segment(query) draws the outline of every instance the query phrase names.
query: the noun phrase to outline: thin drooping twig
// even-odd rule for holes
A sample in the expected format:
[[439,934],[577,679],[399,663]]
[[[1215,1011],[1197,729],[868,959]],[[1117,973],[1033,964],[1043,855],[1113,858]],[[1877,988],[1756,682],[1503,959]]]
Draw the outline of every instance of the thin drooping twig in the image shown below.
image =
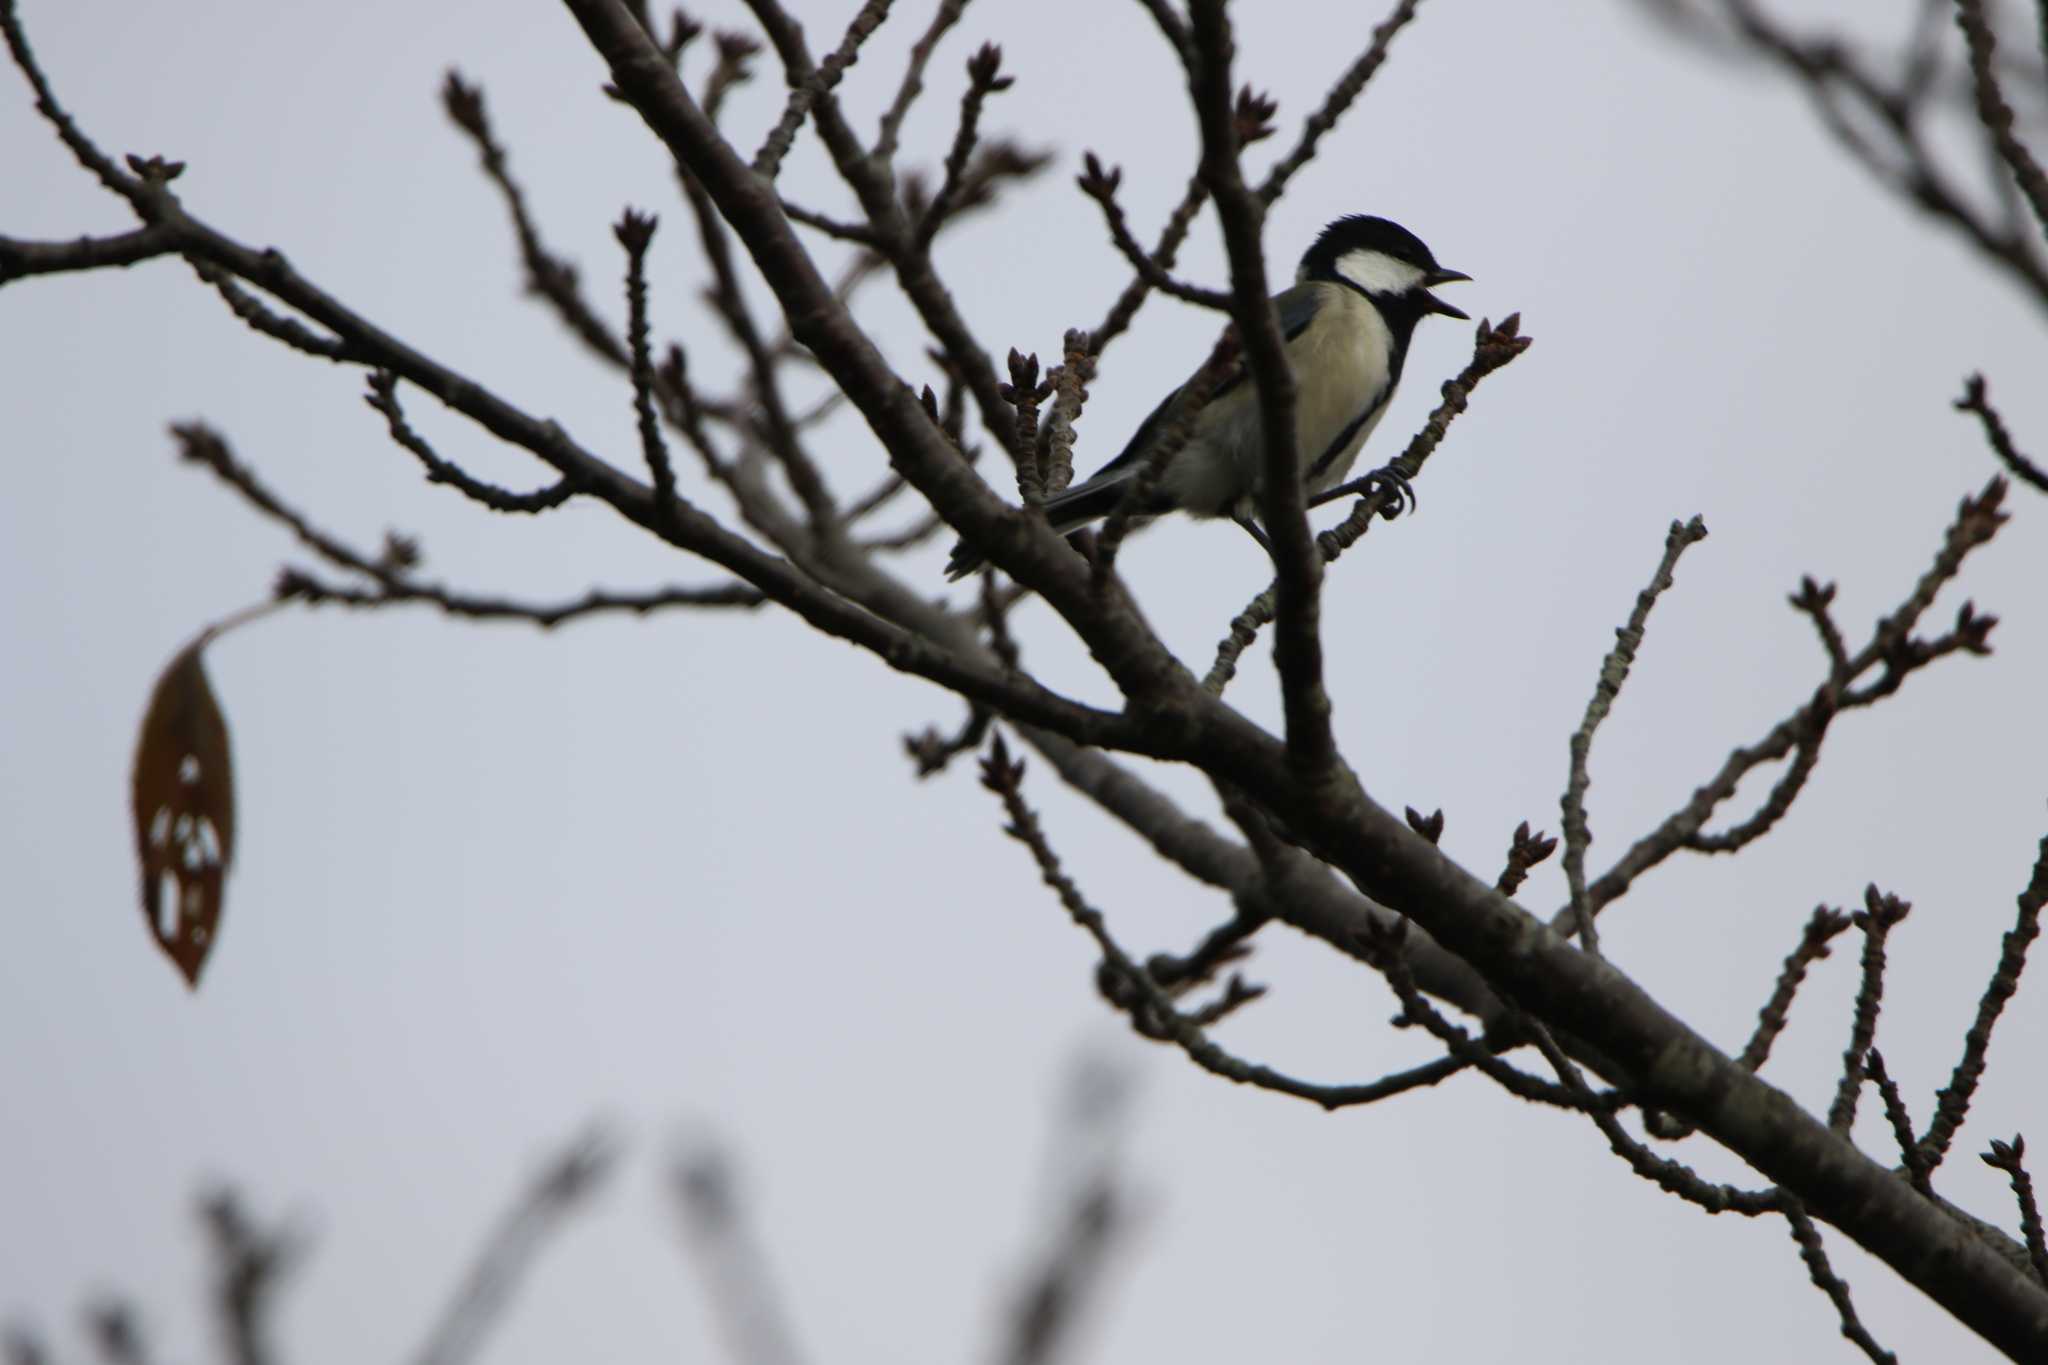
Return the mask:
[[651,354],[649,312],[645,260],[657,223],[656,217],[627,210],[614,228],[615,235],[628,256],[626,287],[629,315],[628,336],[631,358],[630,370],[636,421],[644,459],[650,472],[657,512],[664,515],[673,508],[676,488],[675,472],[656,411],[654,389],[656,377]]
[[2032,942],[2039,934],[2044,904],[2048,904],[2048,837],[2043,837],[2028,885],[2019,893],[2014,926],[2003,935],[2000,958],[1980,1000],[1973,1022],[1966,1035],[1963,1055],[1937,1099],[1936,1111],[1921,1144],[1930,1172],[1940,1166],[1965,1116],[1983,1072],[1993,1030],[2006,1004],[2015,992]]
[[1787,957],[1770,997],[1762,1008],[1752,1036],[1737,1059],[1738,1064],[1753,1072],[1760,1070],[1767,1060],[1776,1039],[1786,1026],[1791,1004],[1811,965],[1829,954],[1829,942],[1854,922],[1848,913],[1822,906],[1816,909],[1806,925],[1800,942]]
[[574,482],[566,477],[549,486],[527,493],[516,493],[472,477],[455,464],[442,458],[408,422],[397,396],[398,377],[389,370],[373,370],[370,375],[365,403],[384,417],[393,441],[416,457],[427,470],[428,483],[446,484],[491,510],[508,513],[538,513],[561,505],[577,492]]
[[1485,1043],[1475,1039],[1436,1010],[1418,990],[1399,950],[1406,933],[1405,920],[1389,928],[1370,928],[1362,938],[1368,962],[1382,972],[1401,1003],[1403,1012],[1395,1019],[1396,1026],[1418,1025],[1444,1045],[1453,1058],[1475,1067],[1509,1093],[1523,1099],[1591,1113],[1613,1111],[1618,1105],[1617,1096],[1596,1094],[1585,1087],[1544,1081],[1500,1059]]
[[1564,843],[1563,866],[1570,891],[1573,924],[1587,952],[1600,953],[1593,910],[1587,898],[1584,866],[1591,835],[1584,802],[1590,785],[1589,756],[1593,735],[1610,711],[1642,643],[1648,616],[1661,595],[1672,586],[1675,565],[1685,550],[1708,535],[1702,519],[1696,515],[1687,523],[1671,522],[1662,557],[1649,585],[1641,591],[1626,624],[1617,631],[1617,642],[1602,663],[1594,694],[1588,703],[1582,722],[1571,738],[1568,782],[1561,801]]
[[1868,1079],[1877,1086],[1888,1122],[1892,1129],[1911,1183],[1923,1194],[1933,1196],[1924,1158],[1916,1138],[1914,1126],[1899,1088],[1887,1071],[1880,1051],[1873,1047],[1865,1055],[1865,1068]]
[[1839,1318],[1842,1335],[1862,1350],[1875,1365],[1897,1365],[1896,1357],[1880,1346],[1858,1317],[1847,1284],[1833,1272],[1817,1228],[1800,1203],[1787,1199],[1782,1210],[1812,1282],[1832,1303]]
[[613,1155],[609,1142],[594,1133],[579,1136],[548,1162],[494,1228],[414,1358],[415,1365],[462,1365],[476,1358],[486,1334],[503,1313],[537,1255],[570,1215],[580,1210],[609,1173]]
[[1860,983],[1855,1003],[1850,1042],[1843,1055],[1842,1074],[1828,1116],[1829,1126],[1844,1135],[1851,1130],[1863,1084],[1865,1061],[1875,1035],[1882,1000],[1883,978],[1886,967],[1886,941],[1890,930],[1908,914],[1911,904],[1871,886],[1865,889],[1865,909],[1855,913],[1854,923],[1864,936]]
[[[1505,365],[1526,350],[1533,339],[1520,334],[1520,314],[1509,315],[1497,328],[1483,319],[1476,330],[1473,357],[1456,377],[1443,383],[1442,400],[1391,467],[1409,481],[1419,476],[1424,464],[1441,443],[1451,422],[1469,406],[1469,395],[1482,378]],[[1231,621],[1228,635],[1218,646],[1216,657],[1202,683],[1205,690],[1219,697],[1234,676],[1243,651],[1254,642],[1260,629],[1274,620],[1278,588],[1270,584]],[[1391,493],[1385,486],[1362,497],[1344,521],[1317,536],[1318,544],[1326,562],[1333,562],[1361,537],[1388,504]]]
[[[1105,754],[1082,749],[1061,736],[1033,727],[1019,727],[1022,734],[1074,791],[1129,828],[1152,851],[1201,885],[1211,886],[1230,896],[1238,911],[1282,921],[1361,962],[1360,933],[1368,919],[1391,923],[1394,914],[1328,874],[1277,877],[1252,850],[1225,838],[1202,821],[1191,816],[1123,764]],[[1470,966],[1422,935],[1411,935],[1403,948],[1420,986],[1434,997],[1456,1005],[1491,1028],[1502,1012],[1499,1000]],[[991,580],[984,578],[984,595],[992,594]],[[1314,872],[1310,860],[1303,858],[1303,871]]]
[[2024,1165],[2024,1139],[2016,1134],[2010,1143],[1993,1139],[1988,1151],[1979,1156],[1986,1164],[2007,1173],[2018,1206],[2024,1239],[2033,1270],[2044,1286],[2048,1288],[2048,1238],[2044,1238],[2043,1223],[2031,1178]]
[[301,569],[287,568],[279,574],[274,591],[277,598],[317,605],[332,604],[350,608],[373,609],[415,604],[431,605],[453,617],[476,620],[517,620],[547,629],[587,616],[606,614],[647,615],[666,609],[757,608],[768,600],[757,588],[741,583],[693,587],[678,586],[639,592],[617,592],[593,589],[580,598],[551,603],[476,596],[401,577],[373,591],[326,583]]
[[1976,413],[1984,429],[1987,440],[2002,463],[2019,479],[2044,492],[2048,492],[2048,470],[2035,463],[2019,451],[2000,415],[1990,404],[1986,382],[1982,374],[1973,374],[1967,379],[1964,395],[1953,404],[1956,410]]
[[1170,213],[1156,245],[1147,255],[1149,269],[1134,270],[1133,278],[1119,295],[1102,321],[1090,334],[1092,350],[1099,357],[1113,340],[1127,329],[1152,291],[1149,270],[1170,271],[1194,219],[1207,198],[1207,188],[1198,174],[1190,178],[1181,199]]
[[983,785],[1000,796],[1009,820],[1004,832],[1028,847],[1043,877],[1075,923],[1097,943],[1111,988],[1131,993],[1132,1022],[1142,1033],[1174,1042],[1198,1066],[1227,1080],[1305,1099],[1329,1111],[1375,1102],[1422,1086],[1433,1085],[1467,1064],[1462,1058],[1453,1065],[1438,1063],[1360,1085],[1318,1085],[1234,1056],[1212,1040],[1195,1021],[1178,1009],[1169,995],[1113,938],[1100,911],[1087,902],[1076,884],[1066,875],[1034,812],[1022,797],[1023,760],[1012,760],[999,733],[983,763]]
[[751,162],[755,175],[770,181],[776,178],[782,161],[814,104],[833,90],[847,70],[857,59],[861,47],[887,18],[892,0],[866,0],[850,23],[840,45],[821,62],[816,71],[800,79],[791,72],[791,91],[784,112]]
[[1154,252],[1148,252],[1132,235],[1117,195],[1122,176],[1122,167],[1105,168],[1093,152],[1084,154],[1084,169],[1075,180],[1080,189],[1100,206],[1114,244],[1145,286],[1196,305],[1228,312],[1232,298],[1228,293],[1185,283],[1175,278]]
[[1637,1175],[1676,1196],[1713,1214],[1732,1212],[1751,1217],[1780,1211],[1784,1196],[1778,1189],[1753,1190],[1707,1181],[1683,1164],[1658,1155],[1627,1132],[1610,1105],[1601,1106],[1576,1065],[1543,1024],[1524,1016],[1517,1019],[1516,1029],[1536,1045],[1561,1081],[1608,1140],[1611,1150],[1623,1159]]
[[233,275],[212,262],[187,255],[187,261],[197,276],[215,291],[233,314],[253,330],[310,356],[337,362],[361,361],[366,358],[344,338],[322,334],[307,327],[295,318],[278,313],[239,285]]

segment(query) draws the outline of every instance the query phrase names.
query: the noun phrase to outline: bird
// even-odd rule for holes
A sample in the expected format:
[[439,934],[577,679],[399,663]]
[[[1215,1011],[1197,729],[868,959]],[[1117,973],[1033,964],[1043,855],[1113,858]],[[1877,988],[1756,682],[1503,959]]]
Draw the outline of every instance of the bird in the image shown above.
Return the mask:
[[[1311,498],[1339,487],[1394,396],[1415,324],[1432,314],[1467,320],[1469,315],[1430,292],[1439,285],[1470,280],[1470,275],[1440,266],[1428,247],[1413,233],[1384,217],[1352,214],[1329,223],[1302,256],[1293,286],[1272,298],[1297,386],[1296,421],[1303,481]],[[1199,518],[1230,517],[1270,551],[1271,543],[1256,521],[1265,469],[1261,410],[1242,363],[1197,412],[1189,438],[1133,515],[1145,518],[1179,510]],[[1140,473],[1189,379],[1166,396],[1138,428],[1120,454],[1090,477],[1045,500],[1044,510],[1053,530],[1065,536],[1111,514]],[[946,575],[956,581],[984,567],[986,557],[963,539],[953,548]],[[1404,479],[1384,469],[1359,481],[1358,488],[1383,480],[1407,492]]]

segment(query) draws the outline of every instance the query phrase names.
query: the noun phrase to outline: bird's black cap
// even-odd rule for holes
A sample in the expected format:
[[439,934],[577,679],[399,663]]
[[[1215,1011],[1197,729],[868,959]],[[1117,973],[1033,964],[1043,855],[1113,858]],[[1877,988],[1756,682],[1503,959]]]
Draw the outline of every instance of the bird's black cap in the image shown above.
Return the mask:
[[1326,227],[1302,258],[1302,268],[1308,275],[1321,277],[1333,273],[1336,260],[1354,250],[1376,251],[1433,273],[1441,269],[1429,248],[1411,232],[1391,220],[1371,215],[1352,215],[1335,220]]

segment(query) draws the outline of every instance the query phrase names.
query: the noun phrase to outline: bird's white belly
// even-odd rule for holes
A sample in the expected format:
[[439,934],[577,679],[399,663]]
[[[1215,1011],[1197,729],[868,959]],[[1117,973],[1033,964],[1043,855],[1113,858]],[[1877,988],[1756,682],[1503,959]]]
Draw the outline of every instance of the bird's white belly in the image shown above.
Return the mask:
[[[1296,427],[1300,466],[1312,494],[1342,482],[1385,410],[1392,339],[1376,308],[1355,292],[1333,286],[1314,324],[1288,348],[1297,379]],[[1199,420],[1197,434],[1170,467],[1164,482],[1175,503],[1196,516],[1256,515],[1265,473],[1262,420],[1254,386],[1247,382],[1212,404]],[[1354,422],[1357,428],[1321,471],[1311,469]]]

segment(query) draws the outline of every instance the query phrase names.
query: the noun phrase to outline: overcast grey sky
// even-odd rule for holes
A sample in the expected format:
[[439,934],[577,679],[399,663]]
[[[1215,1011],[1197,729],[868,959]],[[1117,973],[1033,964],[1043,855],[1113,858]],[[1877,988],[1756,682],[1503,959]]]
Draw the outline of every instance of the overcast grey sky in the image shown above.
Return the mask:
[[[953,701],[770,613],[479,629],[415,612],[290,612],[219,644],[209,661],[234,733],[242,828],[222,942],[191,996],[138,924],[125,799],[133,733],[157,669],[201,625],[261,596],[294,545],[173,454],[166,423],[204,416],[283,494],[358,541],[416,532],[436,581],[543,596],[710,576],[590,507],[510,523],[425,483],[360,402],[361,375],[292,356],[244,329],[177,264],[30,281],[0,291],[8,494],[0,502],[0,852],[9,935],[0,1005],[0,1313],[65,1340],[91,1295],[132,1294],[166,1359],[197,1359],[206,1343],[194,1191],[220,1177],[312,1238],[278,1324],[293,1363],[401,1361],[416,1347],[488,1223],[544,1154],[595,1115],[625,1143],[623,1175],[547,1256],[488,1349],[491,1360],[715,1360],[719,1341],[659,1179],[676,1140],[711,1133],[735,1153],[802,1338],[816,1361],[954,1360],[984,1354],[1044,1217],[1056,1098],[1077,1055],[1108,1057],[1137,1087],[1125,1153],[1143,1208],[1081,1359],[1529,1361],[1849,1358],[1781,1225],[1706,1218],[1632,1178],[1585,1123],[1516,1105],[1476,1079],[1340,1116],[1218,1082],[1129,1034],[1093,994],[1091,949],[1041,887],[968,765],[918,785],[897,736],[956,716]],[[1568,733],[1673,517],[1706,518],[1593,761],[1596,868],[1813,688],[1820,653],[1784,600],[1803,572],[1840,580],[1839,618],[1855,632],[1902,596],[1992,461],[1949,400],[1981,368],[2023,445],[2048,450],[2042,316],[1836,155],[1794,94],[1676,46],[1622,2],[1514,6],[1435,0],[1269,227],[1278,262],[1342,212],[1392,215],[1474,279],[1456,297],[1475,317],[1521,310],[1536,347],[1485,387],[1422,482],[1420,517],[1381,527],[1331,578],[1326,617],[1339,736],[1382,803],[1447,810],[1446,850],[1489,876],[1517,820],[1555,830]],[[369,317],[632,464],[628,396],[524,298],[501,212],[435,100],[449,64],[482,82],[547,231],[612,310],[621,206],[659,211],[653,312],[709,376],[727,376],[670,176],[636,119],[598,95],[601,66],[554,3],[162,4],[19,0],[58,91],[104,146],[183,159],[186,205],[243,241],[274,246]],[[2001,614],[1994,659],[1948,662],[1839,728],[1795,815],[1740,860],[1672,864],[1611,914],[1609,955],[1719,1044],[1735,1048],[1815,904],[1855,904],[1870,880],[1916,903],[1894,944],[1880,1044],[1921,1117],[1952,1062],[2045,827],[2048,505],[2022,491],[2013,524],[1946,597]],[[1062,329],[1098,319],[1124,274],[1071,177],[1086,147],[1125,167],[1125,204],[1149,236],[1195,160],[1175,70],[1137,6],[985,4],[970,11],[907,138],[930,161],[950,137],[964,55],[997,38],[1018,81],[988,120],[1060,155],[1030,195],[949,238],[940,260],[986,344],[1056,353]],[[1376,979],[1276,930],[1252,964],[1274,993],[1224,1030],[1233,1048],[1312,1078],[1361,1081],[1428,1056]],[[1134,950],[1184,949],[1229,908],[1160,868],[1039,769],[1029,790],[1074,873]],[[1199,665],[1264,574],[1247,538],[1214,523],[1147,534],[1122,561],[1164,637]],[[2001,1025],[1990,1080],[1943,1178],[1950,1197],[2011,1227],[2003,1180],[1973,1159],[1990,1137],[2048,1130],[2048,989],[2035,980]],[[1,232],[49,239],[131,225],[55,144],[11,71],[0,79]],[[1241,70],[1298,121],[1380,18],[1380,6],[1243,5]],[[1098,464],[1210,344],[1214,318],[1154,300],[1095,384],[1077,460]],[[1971,1361],[1990,1351],[1840,1237],[1830,1238],[1868,1324],[1907,1360]],[[1769,1074],[1823,1105],[1847,1030],[1853,947],[1816,973]],[[1390,455],[1470,349],[1465,327],[1431,321],[1380,440]],[[416,399],[414,421],[480,475],[526,487],[546,475]],[[871,46],[846,87],[865,123],[925,13],[913,5]],[[1063,685],[1105,696],[1085,657],[1027,612],[1026,651]],[[850,422],[826,459],[840,487],[865,487],[881,457]],[[879,287],[860,312],[910,368],[922,342]],[[845,203],[808,144],[784,182],[804,202]],[[1258,717],[1277,712],[1263,644],[1232,695]],[[747,144],[781,109],[767,77],[735,97]],[[1183,261],[1193,278],[1222,278],[1206,222]],[[1682,1155],[1722,1179],[1745,1172],[1696,1140]],[[1547,913],[1562,881],[1546,866],[1520,899]],[[821,36],[851,7],[803,4]],[[942,592],[937,548],[906,570]],[[1875,1103],[1857,1136],[1888,1150]],[[1208,811],[1184,773],[1154,777]]]

